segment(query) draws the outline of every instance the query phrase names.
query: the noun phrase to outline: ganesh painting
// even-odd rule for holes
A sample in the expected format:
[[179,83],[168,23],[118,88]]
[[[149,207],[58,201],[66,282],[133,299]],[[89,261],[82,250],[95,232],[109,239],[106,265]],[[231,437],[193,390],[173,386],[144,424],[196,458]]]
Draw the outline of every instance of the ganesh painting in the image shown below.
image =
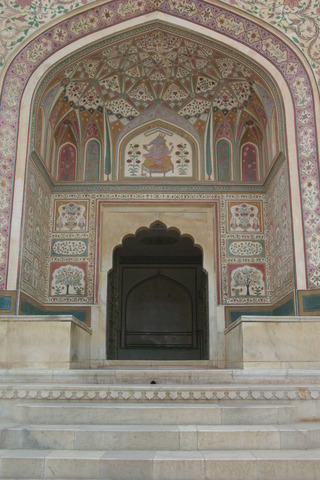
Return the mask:
[[149,173],[150,177],[153,173],[160,173],[164,175],[169,172],[174,172],[174,166],[171,160],[171,154],[174,148],[174,147],[171,141],[168,148],[164,134],[159,134],[157,137],[150,141],[147,145],[143,145],[143,149],[148,153],[143,153],[144,161],[141,170],[142,174],[145,172]]
[[196,169],[195,166],[198,156],[196,142],[186,133],[177,129],[170,130],[161,126],[157,126],[151,129],[149,124],[148,126],[137,130],[136,134],[124,139],[121,148],[120,159],[121,159],[119,176],[125,179],[155,179],[174,178],[189,179],[194,178]]

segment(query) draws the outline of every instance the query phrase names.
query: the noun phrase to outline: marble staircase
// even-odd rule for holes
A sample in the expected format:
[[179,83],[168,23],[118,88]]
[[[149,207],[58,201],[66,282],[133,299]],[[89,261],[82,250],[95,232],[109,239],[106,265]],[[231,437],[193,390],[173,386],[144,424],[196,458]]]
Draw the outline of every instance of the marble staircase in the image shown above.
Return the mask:
[[0,479],[36,479],[177,480],[287,480],[320,480],[320,371],[274,370],[216,370],[194,364],[182,367],[157,365],[147,366],[115,366],[102,370],[78,370],[66,371],[22,370],[0,371]]

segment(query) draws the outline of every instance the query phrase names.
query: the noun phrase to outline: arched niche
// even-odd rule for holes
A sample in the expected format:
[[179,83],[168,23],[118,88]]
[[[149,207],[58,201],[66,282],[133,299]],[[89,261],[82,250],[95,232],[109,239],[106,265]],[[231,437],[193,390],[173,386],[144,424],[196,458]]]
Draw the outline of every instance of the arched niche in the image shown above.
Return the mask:
[[156,221],[148,228],[141,228],[133,235],[125,236],[121,245],[116,248],[113,255],[113,266],[108,275],[107,326],[107,359],[134,360],[203,360],[208,358],[208,299],[207,276],[202,267],[203,261],[202,249],[195,245],[191,236],[181,235],[176,228],[167,228],[163,222]]
[[240,155],[241,159],[241,179],[244,181],[249,181],[253,182],[258,180],[258,166],[259,160],[258,149],[256,145],[252,143],[246,142],[241,147]]
[[98,181],[100,177],[101,151],[101,147],[100,142],[95,138],[91,138],[93,139],[88,140],[86,144],[85,151],[85,171],[84,180],[88,182],[93,182]]
[[199,146],[194,137],[187,131],[164,120],[158,119],[158,120],[150,122],[130,131],[120,142],[118,155],[116,154],[119,163],[118,168],[118,176],[120,180],[140,180],[148,178],[150,180],[160,180],[164,178],[177,181],[194,180],[199,180]]
[[77,158],[77,151],[75,146],[71,143],[67,143],[62,145],[59,151],[58,162],[57,179],[62,182],[67,181],[75,181],[76,176]]
[[217,176],[219,181],[232,181],[232,146],[230,141],[225,138],[222,138],[217,141],[216,146],[216,152],[217,172]]

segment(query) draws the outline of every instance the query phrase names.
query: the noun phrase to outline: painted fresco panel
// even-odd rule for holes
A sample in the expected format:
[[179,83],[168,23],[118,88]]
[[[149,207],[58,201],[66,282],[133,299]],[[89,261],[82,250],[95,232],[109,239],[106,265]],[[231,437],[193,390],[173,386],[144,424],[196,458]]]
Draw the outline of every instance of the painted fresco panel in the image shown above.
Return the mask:
[[[269,260],[268,256],[269,246],[266,235],[266,224],[264,211],[266,207],[265,194],[244,194],[228,193],[219,195],[220,199],[220,225],[219,229],[220,241],[220,266],[221,272],[220,276],[221,302],[226,305],[253,305],[270,304],[271,294],[270,289]],[[262,273],[255,276],[260,277],[260,286],[258,279],[249,288],[249,295],[245,285],[240,285],[239,280],[234,280],[234,276],[241,276],[231,273],[237,268],[244,267],[259,269]]]
[[227,239],[227,254],[229,258],[236,257],[234,258],[241,257],[261,257],[261,258],[265,256],[265,244],[264,240],[244,240],[236,239],[238,240],[231,239]]
[[[80,194],[72,195],[67,194],[56,194],[52,203],[53,219],[53,229],[50,250],[51,258],[49,259],[50,271],[48,275],[48,293],[47,302],[51,304],[84,303],[89,304],[93,302],[94,291],[95,273],[96,211],[95,194]],[[75,278],[74,283],[78,278],[78,284],[68,285],[62,281],[67,277],[69,269]],[[55,270],[61,267],[66,271],[59,271],[54,274]],[[77,269],[83,270],[84,276]]]
[[190,179],[194,177],[196,173],[195,168],[197,162],[195,145],[186,131],[183,136],[181,132],[161,126],[154,125],[152,128],[148,127],[138,132],[135,136],[131,136],[128,141],[124,140],[124,145],[121,150],[121,160],[120,175],[125,179],[160,179],[169,178]]
[[54,231],[59,232],[79,232],[87,231],[88,227],[88,201],[73,201],[63,200],[61,201],[56,201],[55,206],[55,216]]
[[76,149],[72,144],[67,144],[62,147],[59,154],[58,173],[58,181],[75,181],[76,159]]
[[26,213],[23,231],[21,279],[21,290],[39,301],[45,301],[47,297],[48,259],[48,249],[50,238],[51,225],[50,224],[50,199],[51,193],[49,188],[43,177],[38,170],[32,159],[29,159],[29,171],[26,186]]
[[87,145],[86,154],[85,180],[90,182],[93,181],[98,181],[99,179],[100,156],[100,143],[96,140],[90,140]]
[[258,179],[257,170],[258,155],[256,146],[249,144],[244,144],[241,150],[242,168],[242,181],[255,181]]
[[229,293],[230,297],[264,297],[266,294],[266,283],[265,264],[253,264],[234,264],[228,265]]
[[228,202],[227,206],[228,210],[228,217],[227,228],[228,232],[246,232],[261,233],[263,232],[262,213],[262,207],[261,202],[253,202]]
[[272,301],[275,302],[294,290],[293,244],[292,237],[292,226],[290,210],[290,206],[289,183],[287,167],[283,164],[272,181],[267,194],[267,206],[266,210],[267,230],[268,254],[270,266],[270,286],[272,294]]
[[85,296],[86,292],[87,263],[68,263],[58,262],[56,263],[52,263],[50,269],[50,295],[58,297],[61,296],[73,296],[77,297],[81,296]]
[[222,139],[217,142],[217,155],[218,177],[218,181],[231,181],[231,147],[230,142],[224,139]]
[[71,240],[63,239],[60,240],[56,239],[57,240],[52,240],[52,244],[51,253],[53,257],[62,256],[87,256],[88,252],[88,239],[75,239]]

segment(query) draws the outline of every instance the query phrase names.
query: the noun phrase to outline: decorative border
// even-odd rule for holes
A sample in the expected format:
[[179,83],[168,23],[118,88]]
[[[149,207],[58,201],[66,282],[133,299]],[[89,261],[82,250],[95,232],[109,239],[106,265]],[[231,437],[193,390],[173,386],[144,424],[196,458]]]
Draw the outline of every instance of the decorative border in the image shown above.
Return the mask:
[[[13,196],[14,169],[16,150],[16,138],[21,97],[24,88],[30,76],[41,63],[64,46],[68,45],[80,37],[150,12],[158,11],[184,19],[218,32],[251,48],[272,62],[282,74],[291,91],[296,111],[296,120],[299,174],[302,196],[302,215],[304,219],[304,233],[306,253],[307,280],[309,288],[320,287],[320,254],[315,259],[314,248],[320,236],[320,222],[316,223],[311,221],[314,216],[320,217],[320,179],[317,153],[318,151],[312,88],[306,70],[293,50],[276,35],[254,21],[248,20],[219,6],[214,6],[203,1],[195,0],[191,3],[168,0],[141,0],[137,2],[130,1],[125,3],[119,0],[114,0],[106,4],[96,6],[50,28],[30,42],[14,59],[9,68],[5,78],[1,100],[0,127],[1,171],[5,173],[2,178],[0,224],[4,225],[0,233],[1,246],[0,257],[0,288],[4,289],[6,284],[10,228],[9,228]],[[252,40],[251,33],[254,29],[256,40]]]
[[226,329],[227,329],[238,320],[240,316],[269,316],[267,317],[277,316],[277,320],[281,321],[281,316],[295,315],[296,311],[294,298],[294,294],[292,292],[276,303],[271,305],[257,306],[244,305],[232,306],[225,306],[225,325]]
[[25,294],[21,293],[20,298],[19,311],[19,315],[71,315],[81,322],[90,327],[91,323],[91,308],[88,306],[69,306],[64,304],[60,306],[53,306],[46,304],[44,305],[31,298]]
[[16,296],[16,291],[0,291],[0,315],[3,315],[14,314],[15,310]]
[[22,400],[87,401],[113,401],[150,403],[155,402],[209,402],[217,402],[227,400],[252,401],[267,401],[271,400],[282,401],[289,401],[296,400],[303,401],[320,399],[320,386],[307,387],[291,386],[279,386],[261,387],[256,385],[251,387],[240,387],[194,386],[186,386],[170,387],[158,385],[154,387],[136,386],[98,386],[86,387],[64,386],[54,385],[50,388],[44,388],[40,385],[20,385],[13,388],[11,383],[0,386],[0,399],[7,400]]
[[313,315],[317,316],[320,315],[320,289],[315,291],[309,292],[311,291],[302,290],[298,291],[298,296],[299,314],[302,315],[309,315],[307,316]]

